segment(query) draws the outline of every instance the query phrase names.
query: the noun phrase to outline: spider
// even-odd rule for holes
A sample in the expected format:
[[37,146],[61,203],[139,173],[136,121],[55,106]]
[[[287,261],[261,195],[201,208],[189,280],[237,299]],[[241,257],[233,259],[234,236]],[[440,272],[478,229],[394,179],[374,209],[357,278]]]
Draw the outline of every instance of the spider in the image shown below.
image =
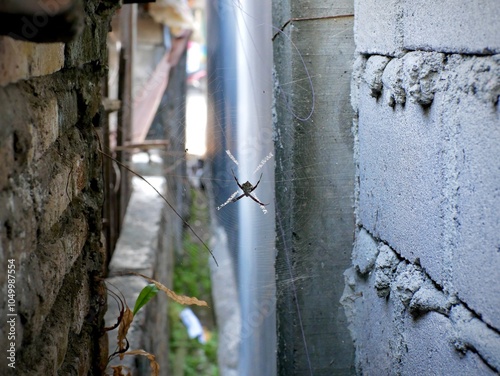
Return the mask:
[[231,171],[236,182],[238,186],[243,192],[241,195],[232,199],[231,202],[235,202],[245,196],[250,198],[257,203],[262,206],[264,206],[268,205],[261,202],[255,197],[251,194],[257,187],[259,184],[261,180],[262,176],[262,173],[258,181],[254,187],[249,181],[248,181],[242,184],[240,184],[234,173],[234,172],[231,168]]

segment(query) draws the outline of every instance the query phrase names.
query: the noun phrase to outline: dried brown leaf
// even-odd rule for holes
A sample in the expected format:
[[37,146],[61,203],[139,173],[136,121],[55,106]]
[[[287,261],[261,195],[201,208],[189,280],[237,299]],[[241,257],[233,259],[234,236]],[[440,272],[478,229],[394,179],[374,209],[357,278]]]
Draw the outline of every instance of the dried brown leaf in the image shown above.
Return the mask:
[[152,371],[151,375],[154,376],[158,376],[159,374],[160,367],[158,363],[156,362],[155,357],[154,355],[147,352],[141,349],[137,349],[139,350],[134,350],[124,353],[124,355],[137,355],[146,356],[150,362],[150,366]]
[[119,365],[117,366],[111,366],[111,367],[113,370],[113,376],[124,376],[122,372],[122,371],[127,370],[127,372],[125,376],[131,376],[131,373],[129,368],[124,366]]
[[[127,350],[128,344],[126,337],[129,329],[134,317],[133,313],[127,305],[124,312],[123,316],[118,329],[118,335],[117,335],[119,351],[117,352],[121,353]],[[120,358],[123,359],[122,354],[120,354]]]
[[164,291],[168,297],[177,302],[183,305],[189,305],[208,306],[207,301],[200,300],[195,297],[190,297],[176,294],[176,293],[165,286],[159,282],[142,274],[134,272],[130,272],[130,273],[141,277],[145,279],[151,283],[155,284],[158,289]]

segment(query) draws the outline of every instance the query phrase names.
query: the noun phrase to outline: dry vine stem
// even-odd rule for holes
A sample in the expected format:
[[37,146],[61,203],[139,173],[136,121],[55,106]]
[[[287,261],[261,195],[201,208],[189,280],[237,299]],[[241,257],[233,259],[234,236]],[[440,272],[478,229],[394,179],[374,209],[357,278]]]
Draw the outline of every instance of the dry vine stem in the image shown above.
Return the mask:
[[200,300],[195,297],[190,297],[176,294],[174,291],[168,288],[159,282],[143,274],[135,272],[129,272],[127,273],[123,273],[123,275],[135,275],[146,279],[149,283],[153,283],[158,289],[162,291],[171,299],[182,305],[193,305],[204,306],[208,307],[207,301]]
[[[119,305],[120,314],[117,323],[110,327],[103,328],[106,331],[110,331],[118,327],[117,341],[118,345],[114,353],[108,356],[108,367],[111,360],[118,356],[122,361],[125,355],[129,356],[138,355],[146,356],[149,360],[153,376],[159,376],[159,364],[155,361],[155,356],[141,349],[135,350],[129,350],[130,344],[127,338],[127,335],[133,321],[134,315],[127,305],[124,296],[120,297],[109,289],[108,292],[113,294],[112,295]],[[129,370],[128,366],[118,365],[109,367],[113,370],[113,375],[122,375],[122,371]]]
[[110,159],[115,162],[119,165],[145,182],[162,198],[173,211],[182,221],[184,225],[188,227],[195,236],[203,245],[207,249],[214,261],[217,266],[219,266],[217,261],[212,251],[204,241],[200,237],[189,224],[168,201],[155,187],[142,176],[124,164],[120,162],[108,154],[98,149],[99,152],[104,156]]

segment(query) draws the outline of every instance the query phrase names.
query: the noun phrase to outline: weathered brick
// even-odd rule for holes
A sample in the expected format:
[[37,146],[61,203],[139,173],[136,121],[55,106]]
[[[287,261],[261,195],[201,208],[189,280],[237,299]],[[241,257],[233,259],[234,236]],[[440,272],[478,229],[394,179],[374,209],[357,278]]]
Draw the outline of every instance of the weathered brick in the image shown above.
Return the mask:
[[60,43],[50,44],[39,44],[15,40],[9,37],[0,36],[0,86],[4,86],[18,81],[40,76],[47,75],[60,70],[64,64],[64,44]]
[[36,160],[40,159],[43,155],[57,139],[59,135],[58,118],[58,104],[56,98],[48,98],[39,109],[32,110],[33,114],[32,132],[34,153],[34,159]]
[[[37,312],[37,316],[27,320],[28,329],[33,324],[33,320],[43,319],[39,332],[35,333],[31,330],[24,339],[24,348],[19,352],[18,367],[20,374],[58,374],[69,363],[84,369],[90,367],[91,357],[88,350],[91,345],[91,339],[87,331],[83,331],[77,336],[72,329],[75,309],[83,307],[78,304],[78,295],[84,285],[88,284],[87,272],[84,267],[88,256],[82,255],[73,268],[64,275],[64,281],[50,310],[45,313]],[[71,372],[64,372],[64,374],[74,374],[74,368]],[[69,350],[73,350],[73,354],[67,354]]]
[[77,122],[78,118],[78,103],[77,96],[75,91],[66,91],[68,92],[61,93],[57,96],[58,106],[58,122],[61,133],[65,131],[69,128],[74,126]]
[[[97,113],[106,58],[106,35],[112,1],[86,1],[88,28],[86,37],[76,40],[71,48],[82,52],[74,54],[63,44],[36,44],[11,40],[7,37],[0,37],[0,180],[0,251],[2,260],[15,259],[18,278],[16,288],[17,307],[20,319],[16,329],[16,355],[19,374],[74,374],[76,370],[82,374],[89,374],[101,361],[96,345],[102,322],[102,300],[106,293],[97,289],[102,283],[91,277],[103,271],[105,258],[102,250],[100,210],[102,203],[100,159],[96,157],[97,143],[92,132],[92,120]],[[5,291],[5,273],[0,273],[0,290]],[[4,315],[8,306],[3,299],[0,303],[0,314]],[[5,348],[6,337],[1,337],[0,347]],[[70,56],[72,64],[67,64],[64,56]],[[5,357],[0,360],[0,369],[5,364]]]
[[9,176],[11,176],[15,168],[14,160],[13,143],[13,135],[12,133],[2,137],[2,141],[0,141],[0,159],[3,163],[0,163],[0,190],[6,187],[9,183]]
[[97,62],[101,64],[104,64],[107,57],[106,45],[101,42],[107,39],[107,34],[109,30],[109,22],[97,20],[93,18],[88,18],[83,31],[74,40],[66,44],[66,67],[72,67],[91,62]]
[[30,124],[30,114],[28,105],[25,98],[23,90],[15,86],[10,86],[5,88],[0,88],[0,103],[9,103],[8,107],[3,105],[2,114],[0,117],[0,154],[2,163],[0,165],[0,190],[7,186],[11,177],[20,172],[28,161],[32,159],[33,155],[32,134]]

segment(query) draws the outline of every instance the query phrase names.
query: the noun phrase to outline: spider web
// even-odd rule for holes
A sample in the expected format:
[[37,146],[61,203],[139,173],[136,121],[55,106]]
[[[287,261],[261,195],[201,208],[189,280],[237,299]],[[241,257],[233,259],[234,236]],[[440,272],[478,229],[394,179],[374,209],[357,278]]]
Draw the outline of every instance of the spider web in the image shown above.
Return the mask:
[[[241,192],[236,191],[222,204],[215,209],[220,210],[228,204],[236,202],[240,199],[244,197],[253,196],[253,201],[258,201],[259,206],[264,214],[267,214],[266,206],[269,204],[263,204],[257,196],[253,191],[257,188],[262,178],[262,173],[257,183],[253,186],[248,182],[242,184],[236,179],[237,184],[241,190]],[[255,169],[254,174],[264,166],[266,162],[270,160],[274,156],[271,151],[261,162],[257,168]],[[225,150],[231,160],[237,165],[240,165],[236,159],[229,150]],[[250,184],[250,192],[245,192],[245,185],[247,185]],[[237,179],[234,175],[234,172],[231,170],[234,178]],[[241,193],[241,195],[237,194]]]
[[[208,71],[206,82],[209,92],[207,104],[198,100],[206,95],[202,89],[191,87],[187,107],[187,122],[196,113],[195,120],[202,123],[206,120],[200,114],[208,112],[207,151],[202,157],[188,154],[180,157],[196,168],[197,157],[203,160],[203,174],[195,179],[209,191],[213,200],[211,204],[214,226],[226,233],[229,258],[237,277],[239,302],[241,313],[241,328],[237,339],[240,343],[238,375],[270,374],[276,374],[276,315],[275,308],[277,295],[290,295],[296,303],[288,308],[295,312],[298,321],[291,330],[298,330],[301,342],[293,346],[307,359],[304,374],[312,374],[314,363],[310,341],[303,328],[302,318],[310,309],[297,300],[297,293],[305,284],[318,277],[313,266],[305,273],[296,263],[308,265],[311,259],[291,258],[295,243],[305,241],[295,238],[293,220],[307,226],[319,221],[310,219],[311,211],[291,204],[300,194],[304,205],[313,205],[320,219],[328,215],[329,206],[318,200],[307,201],[308,197],[321,197],[325,200],[332,200],[331,179],[336,172],[330,160],[318,160],[314,142],[309,146],[311,150],[298,161],[289,150],[297,147],[307,149],[307,145],[296,145],[297,133],[318,132],[322,127],[313,116],[316,104],[325,93],[317,90],[316,82],[329,79],[328,72],[317,71],[307,60],[307,45],[294,45],[289,34],[298,31],[291,26],[283,31],[272,24],[269,13],[263,18],[244,2],[223,1],[216,3],[210,2],[219,17],[232,20],[232,29],[219,31],[218,45],[232,46],[235,50],[224,50],[221,55],[209,49],[208,54],[216,60],[214,69]],[[272,64],[272,37],[281,42],[298,63],[286,80],[276,78]],[[247,181],[255,186],[262,172],[262,180],[253,194],[259,201],[270,204],[262,207],[248,197],[231,202],[242,193],[231,174],[231,168],[241,184]],[[223,267],[224,252],[215,244],[212,251]],[[275,186],[282,200],[289,200],[290,204],[280,202],[281,211],[276,213]],[[275,270],[289,277],[280,279],[276,287]],[[283,256],[276,261],[276,243],[283,251]],[[293,127],[279,127],[277,121],[288,121]],[[193,173],[185,176],[191,180],[200,170],[193,167]],[[322,247],[328,247],[328,239],[319,239]],[[302,98],[298,104],[292,99],[292,94]],[[198,135],[205,132],[202,125],[194,134]],[[178,142],[190,142],[180,134]],[[199,234],[203,239],[213,234]],[[343,136],[327,134],[327,138]],[[300,186],[299,190],[292,188],[295,184]],[[207,253],[199,257],[210,257]]]

